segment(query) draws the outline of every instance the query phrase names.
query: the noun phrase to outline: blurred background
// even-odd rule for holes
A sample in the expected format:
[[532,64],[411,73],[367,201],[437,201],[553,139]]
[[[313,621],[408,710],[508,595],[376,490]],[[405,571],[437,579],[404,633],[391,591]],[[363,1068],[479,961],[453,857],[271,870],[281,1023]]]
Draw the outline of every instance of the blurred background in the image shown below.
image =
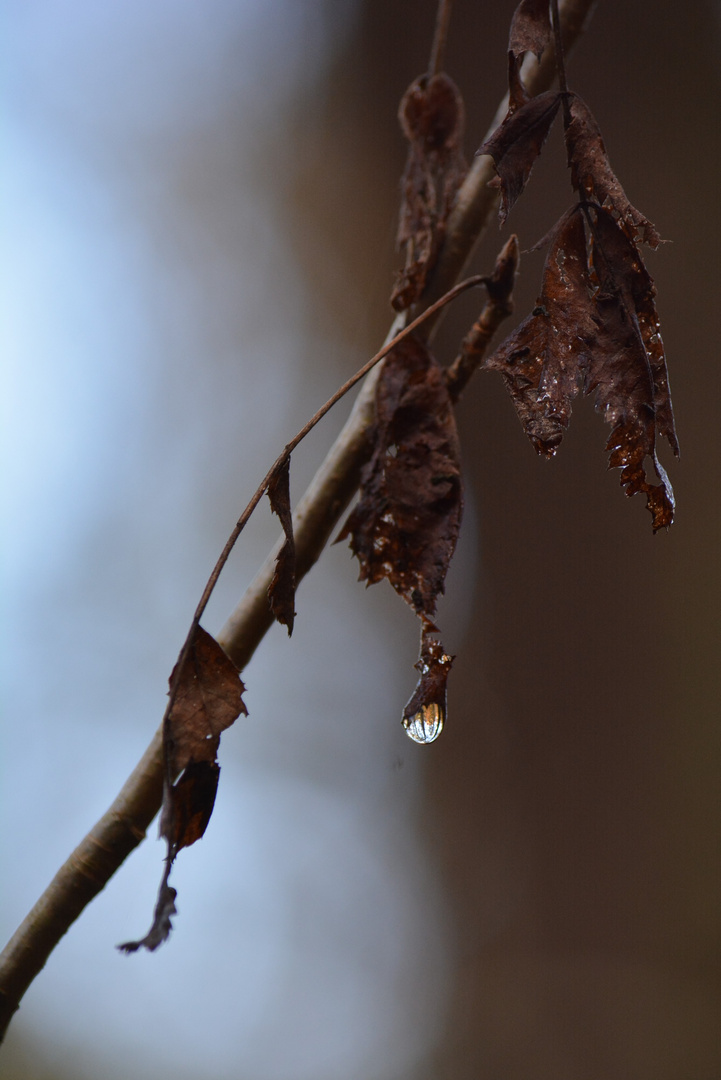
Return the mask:
[[[173,938],[154,955],[121,956],[113,946],[148,929],[164,850],[152,837],[137,850],[63,940],[24,999],[0,1056],[0,1077],[15,1080],[134,1076],[138,1080],[432,1080],[714,1080],[721,1074],[719,932],[720,617],[717,309],[720,8],[709,0],[602,0],[570,64],[570,84],[591,104],[626,192],[670,241],[646,260],[656,280],[683,456],[678,465],[661,452],[677,492],[677,524],[654,538],[642,498],[627,500],[605,462],[606,427],[584,400],[555,462],[535,458],[499,379],[478,375],[459,407],[468,497],[463,530],[440,617],[446,647],[456,655],[446,732],[432,748],[412,745],[398,719],[416,680],[417,622],[387,585],[364,590],[344,544],[329,549],[299,591],[294,639],[275,626],[244,673],[250,715],[222,737],[220,794],[206,838],[177,860],[178,911]],[[285,440],[379,345],[389,325],[398,183],[406,156],[395,118],[399,96],[426,67],[435,15],[434,0],[107,0],[4,0],[4,541],[2,935],[7,939],[79,839],[112,800],[161,720],[168,676],[205,580],[241,508]],[[505,41],[514,4],[456,0],[446,65],[467,100],[469,157],[481,141],[505,86]],[[528,249],[572,200],[559,131],[554,134],[508,224]],[[217,589],[204,624],[217,633],[278,532],[265,507],[253,520]],[[294,456],[291,486],[297,500],[348,413],[342,404]],[[477,298],[463,298],[437,338],[437,357],[446,363],[476,313]],[[543,256],[524,256],[517,294],[518,319],[534,304]],[[503,238],[493,226],[473,266],[488,271]]]

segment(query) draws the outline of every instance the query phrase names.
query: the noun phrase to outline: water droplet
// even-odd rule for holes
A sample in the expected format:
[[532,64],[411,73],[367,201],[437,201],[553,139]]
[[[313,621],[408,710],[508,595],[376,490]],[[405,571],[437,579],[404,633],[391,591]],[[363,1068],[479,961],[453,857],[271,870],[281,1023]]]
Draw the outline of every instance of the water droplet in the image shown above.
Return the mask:
[[403,725],[408,736],[415,742],[421,744],[428,744],[434,742],[438,737],[443,729],[445,717],[443,706],[434,703],[424,706],[412,716],[403,718]]

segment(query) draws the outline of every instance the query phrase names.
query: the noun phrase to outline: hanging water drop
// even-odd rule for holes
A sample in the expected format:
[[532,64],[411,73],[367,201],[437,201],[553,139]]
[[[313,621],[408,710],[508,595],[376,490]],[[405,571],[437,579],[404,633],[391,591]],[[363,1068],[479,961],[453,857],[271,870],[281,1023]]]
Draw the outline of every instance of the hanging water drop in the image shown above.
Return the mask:
[[435,702],[424,706],[412,715],[403,717],[403,725],[408,736],[415,742],[421,744],[428,744],[434,742],[438,737],[443,729],[445,718],[444,708]]

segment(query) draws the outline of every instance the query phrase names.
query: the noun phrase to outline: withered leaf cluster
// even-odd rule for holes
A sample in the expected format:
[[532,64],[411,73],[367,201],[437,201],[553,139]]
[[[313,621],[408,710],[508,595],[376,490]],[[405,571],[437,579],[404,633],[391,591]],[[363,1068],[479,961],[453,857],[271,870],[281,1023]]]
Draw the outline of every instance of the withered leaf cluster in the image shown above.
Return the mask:
[[[512,19],[508,51],[509,106],[504,122],[479,150],[493,158],[500,192],[499,218],[502,225],[525,187],[558,113],[562,113],[572,186],[579,198],[550,231],[540,294],[532,312],[487,360],[484,351],[501,321],[510,314],[512,289],[518,263],[518,239],[512,236],[499,255],[493,275],[484,279],[489,301],[448,369],[442,369],[419,336],[405,336],[388,355],[377,379],[371,456],[362,473],[359,499],[337,539],[347,538],[360,564],[360,578],[370,585],[385,578],[421,620],[420,679],[401,716],[409,735],[419,743],[433,742],[442,729],[446,713],[446,685],[453,658],[445,653],[435,621],[437,603],[457,541],[463,508],[460,451],[453,406],[478,364],[502,374],[526,433],[539,454],[553,457],[569,423],[573,398],[580,392],[595,395],[596,406],[611,427],[609,467],[619,467],[625,494],[645,493],[655,531],[673,522],[674,494],[657,456],[658,438],[665,438],[677,456],[678,449],[653,283],[640,255],[641,242],[655,249],[661,240],[653,224],[630,203],[611,167],[597,123],[583,100],[567,91],[559,62],[561,90],[530,97],[522,78],[523,57],[530,52],[539,58],[551,44],[552,28],[548,0],[521,0]],[[220,736],[246,710],[239,673],[218,643],[198,625],[203,600],[170,681],[170,700],[163,726],[165,781],[160,828],[168,852],[151,928],[145,938],[119,946],[125,952],[157,948],[170,934],[177,892],[167,883],[177,852],[202,838],[213,810],[220,770],[217,759]],[[460,93],[449,77],[441,73],[416,79],[402,98],[399,117],[410,148],[403,178],[398,244],[406,256],[390,301],[399,312],[420,300],[444,239],[447,221],[466,169],[462,148],[464,109]],[[296,560],[289,487],[290,458],[285,454],[267,480],[267,494],[285,533],[267,598],[274,617],[292,633],[295,615]],[[650,457],[660,482],[651,484],[644,469]]]
[[[665,438],[677,456],[678,449],[653,282],[642,260],[640,243],[656,248],[661,240],[653,224],[630,203],[610,164],[600,130],[588,106],[575,93],[549,92],[528,100],[520,78],[520,57],[524,51],[543,52],[549,41],[548,5],[525,0],[515,13],[509,46],[509,112],[500,127],[479,149],[493,158],[501,193],[499,217],[501,225],[526,184],[556,116],[562,110],[571,183],[580,201],[562,217],[549,235],[550,246],[544,267],[541,293],[533,311],[483,365],[502,374],[524,429],[539,454],[553,456],[569,423],[572,401],[579,391],[595,395],[596,407],[613,428],[606,447],[610,453],[609,467],[619,467],[626,495],[645,493],[654,531],[673,523],[674,500],[670,482],[657,457],[658,437]],[[650,457],[660,482],[653,484],[646,477],[645,460]]]

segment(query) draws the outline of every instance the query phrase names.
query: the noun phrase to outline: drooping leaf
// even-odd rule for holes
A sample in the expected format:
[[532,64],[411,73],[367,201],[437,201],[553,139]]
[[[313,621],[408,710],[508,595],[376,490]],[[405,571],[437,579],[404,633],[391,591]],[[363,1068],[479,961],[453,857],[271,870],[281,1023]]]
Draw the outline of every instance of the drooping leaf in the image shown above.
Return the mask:
[[523,427],[538,453],[550,457],[554,455],[570,420],[572,400],[579,391],[579,378],[590,363],[590,347],[596,332],[595,311],[588,280],[585,233],[582,213],[576,207],[565,215],[558,224],[544,267],[542,292],[533,311],[484,363],[483,368],[501,372],[513,400]]
[[[230,726],[241,713],[247,716],[247,710],[242,699],[244,687],[235,666],[214,638],[198,625],[179,677],[179,682],[174,704],[166,721],[164,739],[173,773],[179,772],[193,762],[215,762],[221,732]],[[170,679],[171,687],[175,677],[175,668]]]
[[360,579],[370,584],[386,578],[417,613],[431,616],[444,585],[446,572],[457,540],[462,511],[462,497],[459,444],[453,411],[441,368],[420,340],[409,336],[400,343],[385,360],[376,391],[375,451],[362,476],[359,502],[350,515],[338,539],[351,536],[351,547],[361,566]]
[[422,632],[420,657],[415,666],[421,676],[414,693],[404,709],[402,721],[407,732],[414,741],[423,744],[431,743],[440,735],[446,719],[447,680],[454,658],[446,654],[440,641],[435,635],[438,631],[434,625],[426,622]]
[[403,132],[409,143],[409,152],[401,184],[402,197],[397,242],[399,248],[405,255],[405,266],[399,273],[391,298],[392,306],[399,311],[409,308],[422,294],[429,273],[435,263],[445,232],[445,225],[459,187],[467,170],[462,148],[464,124],[464,106],[459,90],[447,75],[439,73],[429,78],[424,76],[413,82],[404,95],[399,110],[399,119]]
[[661,241],[659,234],[654,225],[631,204],[611,167],[599,127],[590,109],[577,95],[573,94],[570,99],[571,121],[565,132],[566,145],[573,186],[584,199],[612,209],[620,227],[631,241],[640,238],[655,250]]
[[539,61],[551,38],[550,6],[548,0],[521,0],[514,13],[511,24],[508,47],[509,51],[516,57],[520,56],[527,52],[533,52]]
[[[663,345],[655,302],[655,287],[636,246],[621,229],[609,211],[596,206],[593,211],[592,277],[598,283],[595,299],[598,327],[587,375],[585,390],[596,394],[596,406],[613,429],[606,447],[610,452],[609,467],[621,468],[621,481],[627,495],[645,492],[655,531],[673,522],[675,503],[670,482],[657,457],[657,436],[665,437],[677,457],[678,449]],[[661,482],[656,485],[648,483],[644,466],[646,457],[650,457]]]
[[289,487],[289,472],[290,460],[288,457],[269,484],[268,494],[272,510],[279,518],[284,531],[285,540],[277,556],[275,572],[268,589],[268,595],[273,613],[277,621],[288,628],[288,637],[292,635],[295,613],[296,560]]
[[[203,836],[213,810],[219,774],[216,758],[221,733],[234,722],[238,715],[248,713],[242,698],[244,687],[235,666],[212,636],[196,624],[178,675],[174,700],[165,718],[163,729],[163,745],[165,761],[165,778],[160,830],[167,843],[165,866],[150,932],[142,939],[117,946],[122,952],[131,953],[143,948],[153,951],[168,937],[172,927],[171,918],[176,912],[175,901],[177,892],[167,884],[178,850],[190,845]],[[170,677],[171,694],[176,681],[177,663]],[[171,778],[180,772],[180,778],[174,785]]]
[[490,138],[480,148],[477,154],[489,154],[493,159],[497,174],[490,186],[500,187],[499,224],[503,225],[512,207],[523,191],[535,162],[541,151],[560,106],[562,96],[554,91],[548,91],[533,98],[509,114]]

